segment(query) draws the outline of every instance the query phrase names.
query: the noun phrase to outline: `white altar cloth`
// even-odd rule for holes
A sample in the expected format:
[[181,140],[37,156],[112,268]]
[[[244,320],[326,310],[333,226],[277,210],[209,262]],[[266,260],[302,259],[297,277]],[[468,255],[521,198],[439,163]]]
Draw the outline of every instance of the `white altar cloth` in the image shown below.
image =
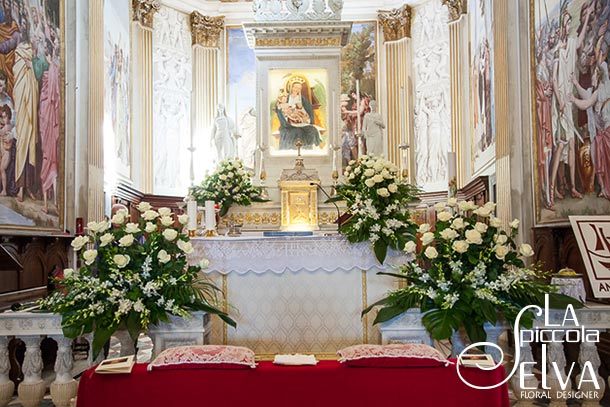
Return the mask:
[[356,269],[374,272],[391,269],[408,261],[408,257],[402,252],[389,250],[384,265],[380,265],[376,258],[369,242],[349,243],[346,238],[338,234],[289,237],[263,237],[261,233],[251,233],[236,237],[194,238],[191,241],[195,250],[191,257],[191,261],[198,262],[203,258],[208,259],[210,263],[206,273],[216,273],[227,274],[233,272],[242,274],[250,272],[259,273],[271,272],[276,273],[303,270],[312,271],[323,270],[328,272],[340,270],[347,271]]

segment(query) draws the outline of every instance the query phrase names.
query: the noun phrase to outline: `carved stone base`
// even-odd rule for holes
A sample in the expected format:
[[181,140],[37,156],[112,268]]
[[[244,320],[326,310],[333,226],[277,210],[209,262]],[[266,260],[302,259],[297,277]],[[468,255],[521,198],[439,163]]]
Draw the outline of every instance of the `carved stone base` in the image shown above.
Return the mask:
[[43,398],[46,392],[46,385],[43,379],[35,382],[29,383],[24,382],[19,385],[18,390],[18,399],[21,404],[25,407],[37,407],[40,405]]
[[69,407],[72,399],[76,397],[77,394],[78,384],[75,380],[69,381],[71,382],[57,383],[55,382],[51,384],[50,391],[51,397],[56,407]]
[[11,381],[9,381],[4,383],[0,383],[0,407],[5,407],[11,401],[14,391],[14,383]]

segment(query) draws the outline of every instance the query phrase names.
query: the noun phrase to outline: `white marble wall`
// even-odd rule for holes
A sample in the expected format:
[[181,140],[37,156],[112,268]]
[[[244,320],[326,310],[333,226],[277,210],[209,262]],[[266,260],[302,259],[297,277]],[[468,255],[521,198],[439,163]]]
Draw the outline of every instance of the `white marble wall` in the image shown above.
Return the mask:
[[431,0],[413,9],[412,40],[414,94],[414,135],[415,141],[416,183],[426,191],[438,191],[447,189],[447,151],[451,149],[450,47],[449,42],[448,9],[438,0]]
[[189,184],[189,174],[190,154],[188,150],[190,144],[191,122],[192,58],[189,15],[162,5],[154,19],[155,28],[153,36],[153,128],[154,150],[154,193],[164,195],[185,195]]

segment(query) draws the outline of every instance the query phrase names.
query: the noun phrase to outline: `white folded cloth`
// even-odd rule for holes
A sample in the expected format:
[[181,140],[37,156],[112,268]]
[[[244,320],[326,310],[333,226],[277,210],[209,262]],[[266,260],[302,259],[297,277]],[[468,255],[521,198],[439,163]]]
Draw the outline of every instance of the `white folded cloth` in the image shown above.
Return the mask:
[[314,355],[292,354],[283,354],[279,355],[275,355],[274,362],[272,363],[279,365],[287,365],[291,366],[306,365],[316,365],[318,362]]

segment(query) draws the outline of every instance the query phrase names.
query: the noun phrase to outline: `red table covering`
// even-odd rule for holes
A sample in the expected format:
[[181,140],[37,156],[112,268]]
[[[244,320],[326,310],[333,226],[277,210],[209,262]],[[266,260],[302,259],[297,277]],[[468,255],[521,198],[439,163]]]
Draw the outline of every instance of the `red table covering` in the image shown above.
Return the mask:
[[[95,373],[92,367],[81,376],[76,407],[140,406],[144,407],[191,406],[265,407],[274,406],[307,407],[409,406],[428,407],[460,406],[467,407],[509,407],[507,385],[491,390],[475,390],[462,383],[457,374],[455,366],[428,368],[365,368],[347,367],[336,361],[320,361],[317,366],[277,366],[270,362],[260,362],[256,369],[232,370],[196,369],[154,371],[148,372],[145,364],[136,364],[131,374],[104,375]],[[492,371],[485,372],[475,368],[462,368],[463,375],[471,382],[481,386],[499,383],[505,376],[505,369],[501,367]]]

